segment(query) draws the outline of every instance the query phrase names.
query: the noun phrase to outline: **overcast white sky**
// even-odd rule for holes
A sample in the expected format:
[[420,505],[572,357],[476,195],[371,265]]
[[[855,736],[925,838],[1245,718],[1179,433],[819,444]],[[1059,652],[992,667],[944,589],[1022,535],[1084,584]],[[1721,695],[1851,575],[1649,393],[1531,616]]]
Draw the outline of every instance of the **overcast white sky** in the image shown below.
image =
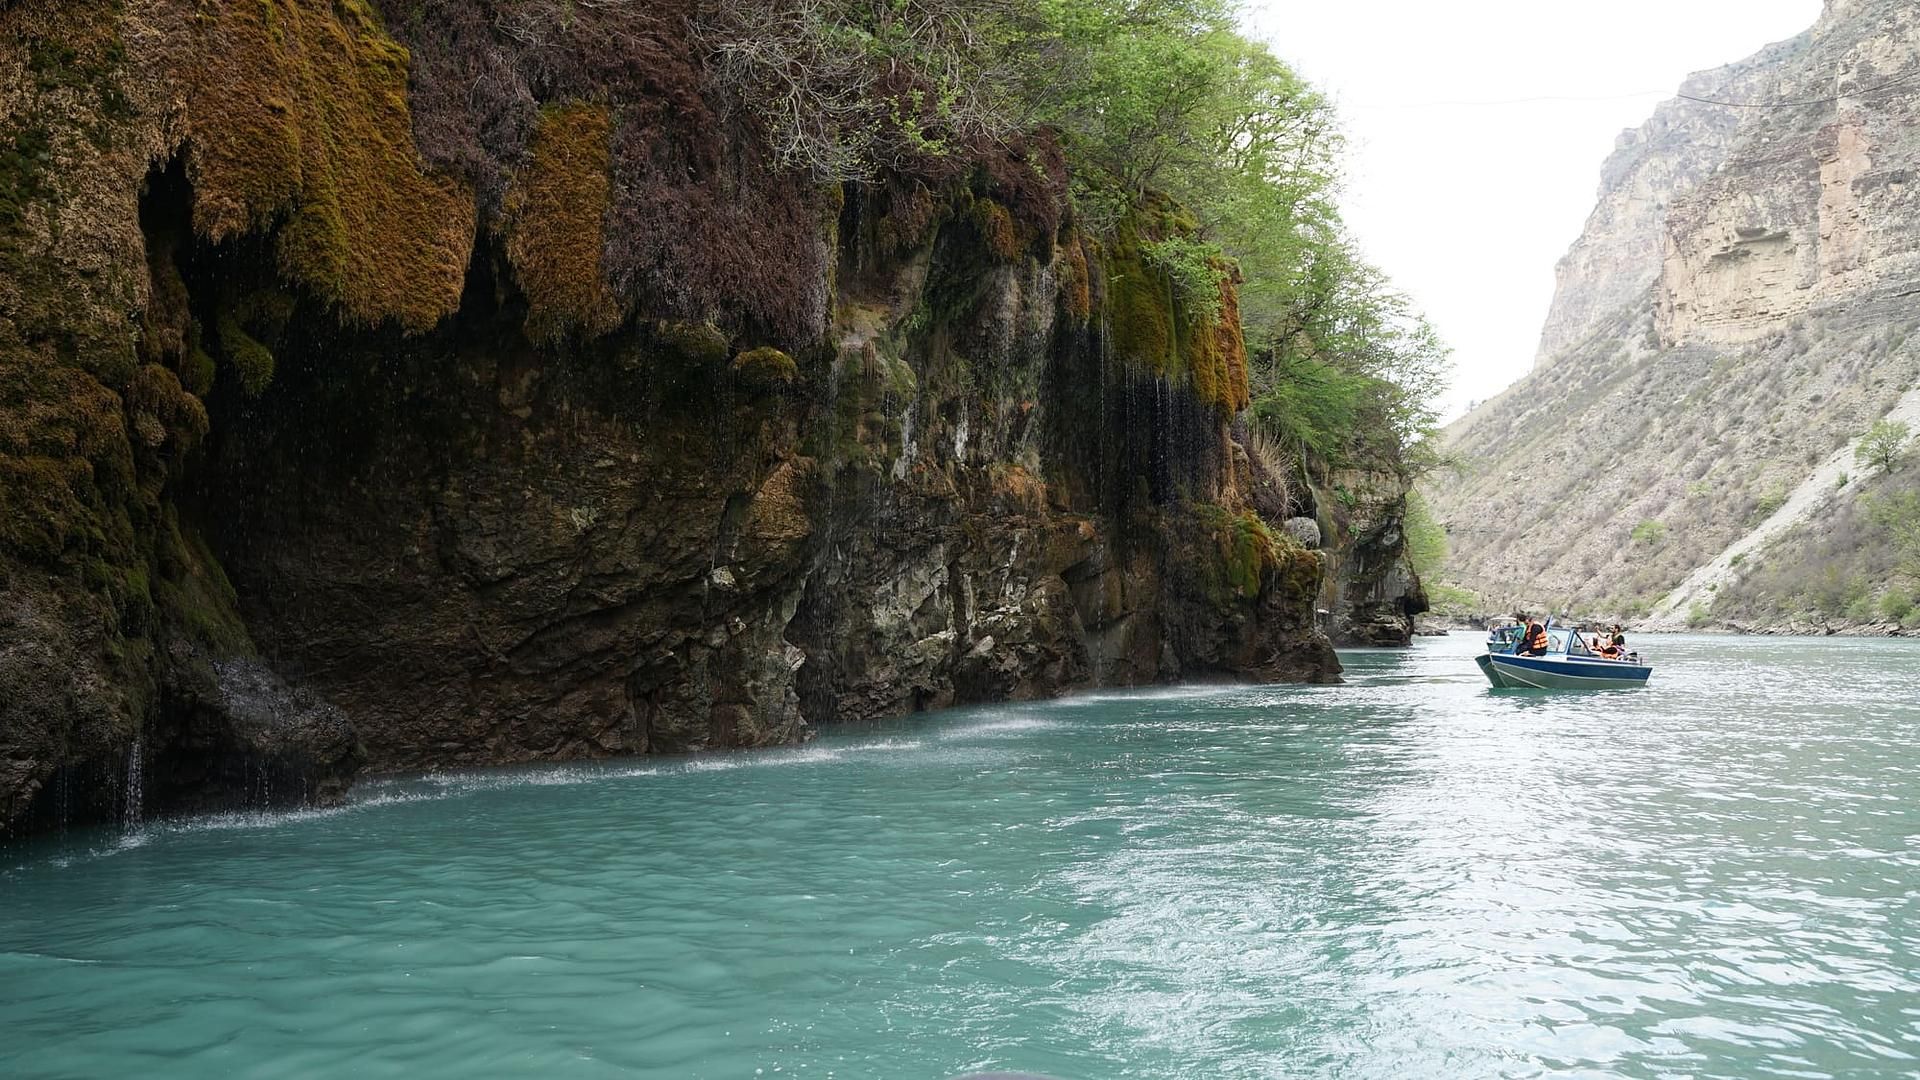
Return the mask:
[[[1505,387],[1529,368],[1552,293],[1554,264],[1578,235],[1595,201],[1600,168],[1620,131],[1640,125],[1689,73],[1728,64],[1813,25],[1822,0],[1606,0],[1576,4],[1550,0],[1248,0],[1247,26],[1336,101],[1351,144],[1346,160],[1344,215],[1367,255],[1413,297],[1455,351],[1454,387],[1442,405],[1448,418]],[[1526,101],[1539,98],[1610,99]]]

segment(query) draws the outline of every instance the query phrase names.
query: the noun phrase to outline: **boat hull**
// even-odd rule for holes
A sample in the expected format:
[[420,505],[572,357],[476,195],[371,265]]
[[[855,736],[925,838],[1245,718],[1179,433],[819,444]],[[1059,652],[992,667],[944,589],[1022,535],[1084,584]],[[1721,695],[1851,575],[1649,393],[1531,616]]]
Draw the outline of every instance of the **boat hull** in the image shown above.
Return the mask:
[[1482,654],[1476,658],[1476,663],[1494,687],[1522,689],[1627,689],[1645,686],[1652,672],[1651,667],[1617,661],[1589,660],[1557,656],[1531,657],[1508,655]]

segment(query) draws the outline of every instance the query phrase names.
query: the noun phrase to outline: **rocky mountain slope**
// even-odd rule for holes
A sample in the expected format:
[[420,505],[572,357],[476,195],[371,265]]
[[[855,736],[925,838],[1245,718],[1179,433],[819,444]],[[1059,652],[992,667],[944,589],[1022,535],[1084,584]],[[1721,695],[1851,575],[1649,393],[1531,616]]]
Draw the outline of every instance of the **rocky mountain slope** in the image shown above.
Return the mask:
[[[1214,677],[1328,681],[1340,670],[1315,613],[1329,561],[1279,527],[1319,510],[1245,451],[1246,368],[1230,280],[1206,311],[1157,286],[1140,246],[1186,228],[1167,207],[1141,206],[1104,245],[1072,220],[1059,154],[1042,137],[964,161],[897,166],[870,183],[821,184],[770,166],[764,138],[704,90],[685,5],[394,4],[284,0],[258,5],[28,1],[0,10],[0,829],[233,801],[333,798],[360,768],[393,769],[766,745],[802,740],[815,725],[1096,686]],[[1369,641],[1406,629],[1409,581],[1388,506],[1328,591],[1358,597]]]
[[[1852,442],[1919,384],[1920,192],[1920,10],[1893,0],[1831,0],[1815,28],[1738,64],[1697,75],[1641,129],[1623,135],[1604,172],[1599,205],[1559,270],[1559,287],[1532,374],[1451,426],[1449,445],[1470,463],[1467,476],[1432,482],[1432,500],[1451,537],[1453,577],[1495,611],[1517,604],[1699,623],[1717,610],[1790,616],[1810,604],[1808,590],[1775,574],[1765,603],[1751,594],[1765,565],[1798,564],[1808,547],[1779,538],[1843,514],[1866,485],[1860,470],[1842,478]],[[1875,593],[1905,586],[1873,571],[1872,543],[1863,543],[1856,564],[1835,568]],[[1717,560],[1726,573],[1676,596],[1684,578]],[[1789,504],[1798,515],[1749,536]]]

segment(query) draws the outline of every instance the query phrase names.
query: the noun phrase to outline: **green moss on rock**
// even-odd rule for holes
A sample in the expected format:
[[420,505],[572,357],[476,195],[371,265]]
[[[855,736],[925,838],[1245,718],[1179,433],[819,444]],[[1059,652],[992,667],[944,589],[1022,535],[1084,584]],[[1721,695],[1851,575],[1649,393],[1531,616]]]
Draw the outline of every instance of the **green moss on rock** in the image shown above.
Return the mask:
[[760,347],[740,354],[734,358],[731,365],[734,372],[752,383],[770,386],[791,384],[799,378],[798,365],[792,356],[774,347]]
[[1066,312],[1076,325],[1084,325],[1089,321],[1092,311],[1092,281],[1086,242],[1076,230],[1070,233],[1068,241],[1064,246],[1064,257],[1062,263],[1062,296]]
[[275,359],[270,350],[244,330],[235,314],[231,310],[222,312],[217,321],[216,326],[222,356],[238,378],[244,392],[249,396],[258,396],[271,384],[275,369]]
[[[1238,304],[1237,268],[1225,259],[1211,259],[1205,268],[1216,283],[1217,295],[1183,298],[1173,279],[1148,256],[1149,246],[1172,237],[1190,238],[1195,228],[1192,218],[1165,198],[1151,198],[1122,221],[1104,254],[1106,316],[1116,357],[1166,379],[1185,382],[1198,398],[1231,414],[1250,404],[1246,352]],[[1075,288],[1070,251],[1066,288]]]
[[1173,348],[1172,291],[1166,276],[1148,264],[1140,247],[1139,223],[1131,218],[1121,222],[1114,239],[1105,252],[1106,312],[1114,353],[1124,362],[1139,365],[1158,375],[1172,374],[1177,363]]
[[718,367],[726,363],[731,355],[731,346],[727,335],[710,324],[671,320],[663,320],[655,324],[654,335],[656,343],[667,357],[689,367]]
[[212,389],[216,372],[216,362],[201,343],[201,335],[197,321],[191,324],[186,340],[185,352],[179,363],[179,375],[183,386],[191,393],[203,397]]
[[1210,600],[1223,606],[1239,600],[1254,600],[1273,584],[1285,588],[1291,600],[1304,581],[1308,598],[1318,589],[1319,569],[1316,557],[1285,536],[1273,531],[1258,515],[1249,510],[1234,511],[1212,504],[1195,507],[1195,519],[1206,532],[1213,550],[1201,553]]

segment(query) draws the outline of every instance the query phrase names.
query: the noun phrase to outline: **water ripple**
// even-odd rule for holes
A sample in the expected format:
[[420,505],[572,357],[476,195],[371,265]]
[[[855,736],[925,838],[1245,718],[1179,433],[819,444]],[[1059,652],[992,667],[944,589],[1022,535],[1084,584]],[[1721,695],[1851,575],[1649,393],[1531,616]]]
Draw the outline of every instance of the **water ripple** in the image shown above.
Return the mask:
[[1472,641],[1456,637],[1400,654],[1353,654],[1345,687],[1187,687],[954,712],[769,753],[388,777],[365,783],[346,806],[291,814],[232,814],[0,848],[0,1075],[561,1076],[936,1078],[970,1070],[1022,1069],[1066,1078],[1467,1077],[1913,1077],[1920,1059],[1920,775],[1910,743],[1920,717],[1920,654],[1911,642],[1657,640],[1655,686],[1627,694],[1490,693],[1468,667]]

